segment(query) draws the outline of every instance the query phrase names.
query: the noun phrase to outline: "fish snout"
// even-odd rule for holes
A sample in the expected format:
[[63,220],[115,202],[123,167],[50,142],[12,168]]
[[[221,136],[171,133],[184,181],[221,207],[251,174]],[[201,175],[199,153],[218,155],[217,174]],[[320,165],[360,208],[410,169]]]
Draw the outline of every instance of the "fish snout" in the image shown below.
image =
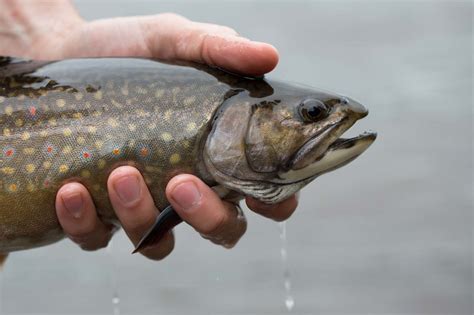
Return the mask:
[[358,102],[350,98],[344,96],[343,101],[344,106],[346,106],[346,110],[356,117],[356,119],[361,119],[367,116],[368,114],[368,110],[365,106]]

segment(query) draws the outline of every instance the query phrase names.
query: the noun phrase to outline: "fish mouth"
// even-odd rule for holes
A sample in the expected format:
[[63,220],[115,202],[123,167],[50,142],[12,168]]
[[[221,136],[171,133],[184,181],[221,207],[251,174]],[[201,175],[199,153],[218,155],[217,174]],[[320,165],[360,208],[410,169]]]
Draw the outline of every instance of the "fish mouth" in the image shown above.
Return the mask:
[[353,123],[346,124],[342,123],[329,126],[319,132],[309,140],[298,150],[289,164],[286,170],[279,172],[278,176],[279,178],[278,182],[283,183],[293,183],[310,178],[314,178],[324,173],[334,170],[347,164],[356,158],[366,150],[376,139],[378,133],[371,131],[367,131],[357,136],[350,138],[344,138],[340,137],[345,131],[351,127]]

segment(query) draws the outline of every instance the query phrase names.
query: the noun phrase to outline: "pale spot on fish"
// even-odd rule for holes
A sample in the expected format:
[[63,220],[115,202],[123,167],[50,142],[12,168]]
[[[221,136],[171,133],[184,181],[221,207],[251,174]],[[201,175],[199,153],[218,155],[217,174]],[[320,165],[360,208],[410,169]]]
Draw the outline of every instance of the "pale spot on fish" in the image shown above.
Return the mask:
[[196,129],[196,123],[192,122],[188,124],[186,128],[188,132],[193,131]]
[[68,154],[72,152],[72,147],[70,145],[66,145],[62,150],[63,155],[64,154]]
[[118,124],[117,120],[113,118],[109,118],[108,120],[108,124],[112,127],[115,128],[119,125]]
[[68,171],[69,169],[69,167],[67,165],[63,164],[59,166],[59,171],[60,173],[64,173]]
[[48,136],[48,132],[46,130],[42,130],[41,132],[40,130],[40,135],[41,137],[45,137]]
[[11,115],[13,113],[13,109],[12,106],[6,106],[5,108],[5,112],[7,115]]
[[97,149],[103,148],[102,147],[103,145],[103,141],[99,140],[97,140],[96,142],[95,140],[95,145]]
[[95,117],[97,117],[101,116],[102,113],[99,111],[95,111],[91,114]]
[[181,158],[179,154],[175,153],[170,156],[169,160],[171,164],[176,164],[180,162]]
[[85,178],[89,178],[91,176],[91,172],[88,170],[82,170],[81,173],[81,177]]
[[101,92],[100,90],[95,93],[94,94],[94,98],[97,100],[102,100],[103,96],[102,90]]
[[73,116],[73,118],[78,119],[82,119],[83,118],[83,114],[81,113],[74,113]]
[[154,121],[153,123],[152,123],[147,127],[151,130],[154,129],[158,126],[157,125]]
[[11,134],[11,133],[10,129],[6,128],[4,129],[3,130],[3,135],[6,136],[10,136]]
[[49,161],[44,161],[43,164],[43,168],[48,169],[51,167],[52,163]]
[[51,118],[48,120],[48,124],[51,126],[56,126],[57,124],[57,122],[55,118]]
[[25,141],[29,139],[30,139],[30,134],[28,132],[24,132],[21,136],[21,139]]
[[119,108],[123,108],[123,105],[115,100],[112,99],[111,102],[115,107]]
[[168,111],[165,111],[164,115],[164,119],[168,121],[168,119],[169,121],[172,115],[172,111],[170,110],[166,110]]
[[80,136],[78,137],[77,137],[76,141],[78,142],[76,143],[83,144],[85,143],[85,138],[81,136]]
[[25,167],[25,168],[28,173],[32,173],[34,172],[36,168],[34,164],[27,164]]
[[97,165],[99,169],[103,169],[106,165],[106,161],[102,159],[100,159],[99,161],[98,159]]
[[133,132],[134,131],[136,130],[136,125],[132,124],[129,124],[128,126],[129,130]]
[[34,192],[36,190],[36,186],[32,183],[30,181],[27,185],[27,191],[30,192]]
[[161,90],[157,90],[155,93],[155,97],[157,98],[161,98],[164,94],[164,90],[160,89]]
[[78,101],[82,99],[84,95],[83,94],[78,92],[79,93],[75,93],[75,95],[74,95],[76,100]]
[[19,127],[23,126],[24,122],[22,119],[19,119],[15,120],[15,124],[18,128]]
[[10,167],[5,167],[1,168],[1,170],[4,174],[9,175],[10,175],[14,174],[16,170],[14,168]]
[[35,153],[36,149],[32,147],[26,147],[28,148],[24,148],[23,151],[26,155],[31,155]]
[[173,138],[171,134],[166,132],[161,134],[161,138],[166,142],[168,142],[172,140]]
[[89,126],[88,128],[88,132],[92,134],[94,134],[97,130],[97,128],[93,126]]
[[5,101],[5,97],[1,96],[0,97],[0,104],[4,102]]
[[56,105],[61,108],[65,106],[66,105],[66,101],[63,99],[60,99],[56,100]]
[[191,96],[184,99],[184,104],[188,106],[192,105],[195,102],[196,98],[195,96]]
[[67,137],[71,136],[72,134],[72,133],[71,129],[67,128],[66,127],[63,131],[63,135]]

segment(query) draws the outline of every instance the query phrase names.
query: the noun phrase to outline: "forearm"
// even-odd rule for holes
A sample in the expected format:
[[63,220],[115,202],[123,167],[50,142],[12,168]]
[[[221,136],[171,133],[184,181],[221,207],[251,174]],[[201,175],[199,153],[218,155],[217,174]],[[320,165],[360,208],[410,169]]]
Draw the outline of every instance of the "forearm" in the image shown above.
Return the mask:
[[[0,0],[0,55],[5,55],[31,57],[41,57],[41,48],[45,49],[44,45],[54,45],[60,41],[54,39],[66,37],[69,31],[83,22],[71,2],[67,1],[43,0]],[[62,47],[48,47],[48,49],[59,49]]]

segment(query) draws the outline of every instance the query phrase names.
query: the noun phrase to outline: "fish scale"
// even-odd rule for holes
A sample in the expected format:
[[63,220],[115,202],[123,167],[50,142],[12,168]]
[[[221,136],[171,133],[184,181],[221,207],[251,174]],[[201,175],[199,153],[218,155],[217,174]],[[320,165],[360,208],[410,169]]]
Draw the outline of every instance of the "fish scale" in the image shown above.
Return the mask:
[[[208,74],[189,67],[177,67],[147,60],[106,59],[102,60],[72,60],[44,65],[33,73],[0,78],[1,127],[0,146],[3,150],[0,168],[2,174],[0,200],[0,251],[10,251],[43,245],[55,241],[63,236],[54,209],[56,191],[65,182],[77,180],[84,184],[91,194],[99,214],[105,222],[115,222],[116,219],[106,192],[107,175],[118,165],[134,165],[144,176],[158,208],[168,205],[163,191],[172,174],[166,171],[172,166],[174,173],[186,172],[196,174],[196,145],[208,129],[208,123],[214,111],[220,104],[229,88]],[[45,207],[48,211],[39,211],[38,206]]]

